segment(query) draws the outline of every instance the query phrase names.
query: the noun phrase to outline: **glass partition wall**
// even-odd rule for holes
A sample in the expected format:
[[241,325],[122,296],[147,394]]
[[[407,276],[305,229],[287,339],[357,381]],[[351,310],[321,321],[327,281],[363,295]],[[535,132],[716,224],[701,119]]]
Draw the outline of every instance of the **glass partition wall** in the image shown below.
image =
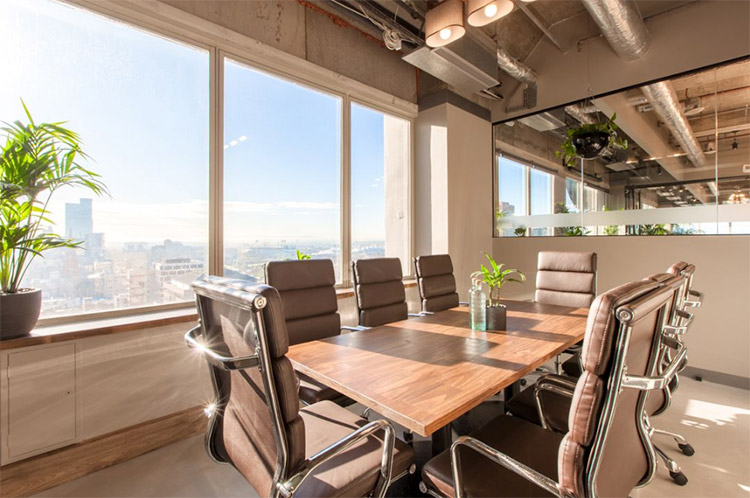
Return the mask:
[[[495,211],[496,217],[495,236],[597,236],[713,234],[750,234],[750,60],[745,59],[538,113],[496,124],[494,128],[496,155]],[[615,127],[605,128],[609,120]],[[581,155],[594,156],[584,160]]]

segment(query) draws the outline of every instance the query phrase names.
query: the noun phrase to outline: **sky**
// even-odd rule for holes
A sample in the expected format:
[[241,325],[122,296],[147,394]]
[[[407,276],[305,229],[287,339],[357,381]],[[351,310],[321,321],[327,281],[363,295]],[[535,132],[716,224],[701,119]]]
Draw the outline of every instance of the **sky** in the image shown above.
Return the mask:
[[[0,4],[0,44],[3,48],[4,75],[0,80],[0,121],[26,120],[19,101],[22,97],[36,121],[68,121],[67,126],[80,134],[92,159],[89,167],[102,175],[112,197],[94,199],[94,231],[104,232],[107,242],[160,242],[167,238],[194,243],[207,242],[209,153],[209,52],[49,0],[3,0]],[[224,146],[225,244],[273,240],[339,240],[342,99],[267,74],[228,59],[225,63],[225,142]],[[367,241],[384,237],[383,114],[355,105],[352,110],[352,166],[353,215],[363,227],[353,235]],[[71,189],[57,193],[51,205],[58,232],[64,232],[64,204],[92,194]]]

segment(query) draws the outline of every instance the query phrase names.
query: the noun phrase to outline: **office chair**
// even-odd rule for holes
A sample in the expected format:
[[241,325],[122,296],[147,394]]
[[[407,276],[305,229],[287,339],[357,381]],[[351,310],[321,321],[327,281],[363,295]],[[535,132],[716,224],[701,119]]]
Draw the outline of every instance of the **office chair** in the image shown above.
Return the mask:
[[365,327],[374,327],[406,319],[409,315],[406,300],[401,263],[400,258],[375,258],[371,259],[362,259],[352,262],[352,271],[356,302],[359,313],[359,325]]
[[432,459],[423,468],[421,490],[435,497],[494,496],[551,496],[568,497],[627,496],[634,487],[646,485],[653,477],[656,467],[656,456],[646,428],[644,409],[647,393],[665,386],[685,356],[685,349],[679,350],[663,373],[659,373],[662,332],[671,295],[670,290],[650,281],[636,281],[615,288],[597,297],[590,310],[582,351],[583,373],[574,385],[557,389],[569,400],[570,428],[563,435],[516,417],[505,415],[495,419],[471,435],[458,438],[449,450]]
[[[341,321],[338,312],[338,304],[335,287],[336,280],[332,261],[327,259],[320,260],[305,260],[273,261],[266,264],[264,268],[266,283],[278,290],[282,303],[283,315],[288,333],[290,345],[331,337],[341,333]],[[327,399],[341,404],[350,404],[354,402],[334,390],[298,371],[300,399],[308,405]]]
[[453,264],[449,254],[441,255],[428,255],[415,258],[416,273],[423,312],[436,312],[441,311],[459,306],[459,298],[456,288],[456,282],[453,272]]
[[197,297],[200,324],[186,334],[187,344],[202,353],[209,365],[216,401],[207,409],[210,419],[205,441],[208,453],[215,461],[230,464],[240,472],[259,495],[276,498],[296,496],[315,497],[384,496],[394,477],[413,472],[413,450],[395,438],[393,426],[384,419],[369,423],[330,401],[323,401],[300,409],[294,370],[286,355],[289,343],[280,294],[272,287],[219,277],[207,277],[192,284]]

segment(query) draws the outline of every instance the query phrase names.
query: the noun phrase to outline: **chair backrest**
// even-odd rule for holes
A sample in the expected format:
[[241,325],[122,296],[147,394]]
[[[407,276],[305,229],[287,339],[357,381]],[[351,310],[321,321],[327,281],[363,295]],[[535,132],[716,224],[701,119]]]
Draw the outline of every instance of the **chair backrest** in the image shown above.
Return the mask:
[[415,259],[416,272],[423,311],[436,312],[459,306],[459,298],[456,288],[456,282],[453,272],[453,267],[450,255],[444,254],[442,255],[434,255],[420,256]]
[[692,287],[694,274],[696,269],[695,265],[690,264],[683,261],[678,261],[672,265],[667,269],[667,273],[678,276],[682,276],[685,280],[686,284],[683,289],[683,293],[679,301],[678,308],[683,310],[685,301],[689,299],[689,293]]
[[405,320],[408,316],[408,310],[404,288],[401,262],[399,258],[377,258],[373,259],[361,259],[353,262],[352,267],[356,301],[359,312],[359,325],[367,327],[373,327],[396,321]]
[[643,417],[647,391],[622,386],[624,375],[649,376],[656,372],[666,311],[670,297],[670,290],[655,282],[644,280],[622,285],[598,296],[590,308],[582,352],[583,373],[577,382],[569,416],[569,431],[561,442],[558,458],[558,475],[562,491],[577,496],[627,496],[634,487],[651,479],[656,467],[655,456]]
[[237,358],[246,365],[239,369],[236,361],[226,363],[207,355],[215,396],[215,409],[210,421],[206,442],[209,453],[217,461],[232,463],[261,496],[272,496],[275,483],[289,476],[305,459],[305,425],[299,414],[299,404],[296,379],[291,363],[285,356],[289,346],[283,314],[281,299],[276,289],[265,285],[217,277],[206,277],[191,284],[196,294],[200,321],[198,339],[205,348],[225,357]]
[[541,303],[575,307],[589,307],[593,301],[596,295],[597,254],[593,252],[540,251],[538,255],[535,300]]
[[341,321],[338,312],[338,306],[335,288],[335,274],[332,261],[327,259],[312,260],[273,261],[265,265],[266,283],[278,290],[283,306],[283,311],[290,345],[316,340],[340,334]]

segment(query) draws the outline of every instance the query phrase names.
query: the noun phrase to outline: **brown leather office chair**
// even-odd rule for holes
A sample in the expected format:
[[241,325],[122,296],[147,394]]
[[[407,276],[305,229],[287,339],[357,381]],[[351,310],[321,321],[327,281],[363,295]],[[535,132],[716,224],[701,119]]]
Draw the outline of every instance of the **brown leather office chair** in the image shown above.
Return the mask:
[[[331,337],[341,333],[341,324],[335,287],[336,280],[332,260],[305,260],[273,261],[265,264],[265,276],[267,284],[277,289],[281,299],[284,318],[289,337],[290,345]],[[331,400],[343,404],[352,403],[345,396],[302,373],[298,373],[300,384],[299,394],[302,401],[308,405],[325,400]]]
[[441,255],[428,255],[415,258],[415,266],[423,312],[437,312],[459,306],[459,298],[456,288],[456,282],[453,272],[452,260],[448,254]]
[[578,497],[627,496],[634,487],[646,484],[654,475],[656,464],[654,451],[645,424],[644,407],[648,391],[663,388],[684,356],[684,350],[680,351],[662,375],[658,373],[662,333],[671,292],[654,281],[636,281],[617,287],[597,297],[590,309],[582,352],[584,372],[573,387],[559,389],[572,400],[568,416],[570,429],[563,435],[515,417],[501,416],[469,436],[459,438],[452,446],[451,450],[435,457],[424,466],[422,489],[435,496],[573,496]]
[[279,293],[273,287],[217,277],[208,277],[192,284],[197,296],[200,324],[185,335],[187,343],[201,352],[209,363],[216,401],[207,411],[210,417],[206,440],[207,451],[215,461],[231,464],[243,475],[260,496],[285,497],[296,495],[313,497],[384,495],[393,478],[410,471],[414,450],[395,439],[393,427],[385,419],[369,423],[330,401],[325,401],[300,409],[294,370],[286,356],[289,342]]
[[[513,398],[508,403],[509,411],[514,415],[543,426],[557,432],[564,433],[568,430],[567,416],[570,405],[570,398],[560,389],[574,384],[575,379],[569,376],[545,375],[540,378],[537,383]],[[665,312],[666,318],[664,330],[665,335],[658,368],[662,371],[671,363],[672,353],[685,347],[679,339],[685,333],[692,320],[692,316],[679,307],[687,282],[686,278],[667,273],[652,275],[643,280],[657,282],[661,287],[669,290],[670,298]],[[678,372],[685,368],[688,356],[685,356],[663,389],[650,392],[646,403],[645,412],[648,416],[647,425],[650,435],[663,434],[671,436],[675,439],[683,453],[689,456],[694,453],[693,448],[681,435],[653,428],[649,418],[664,412],[670,405],[672,395],[678,385]],[[683,485],[687,483],[687,479],[677,463],[658,447],[654,445],[655,452],[663,459],[672,478],[678,484]]]
[[[542,303],[555,305],[588,308],[596,297],[597,253],[591,252],[539,251],[538,256],[535,297],[535,301]],[[579,375],[581,371],[579,351],[575,347],[566,352],[574,355],[560,366],[559,357],[556,361],[556,373],[566,372],[572,375]]]
[[535,301],[542,303],[564,306],[587,308],[591,305],[596,295],[597,254],[593,252],[540,251],[538,255],[536,282]]
[[360,259],[352,263],[353,280],[357,307],[359,311],[359,324],[364,327],[373,327],[406,319],[408,314],[401,263],[400,258],[375,258],[373,259]]

